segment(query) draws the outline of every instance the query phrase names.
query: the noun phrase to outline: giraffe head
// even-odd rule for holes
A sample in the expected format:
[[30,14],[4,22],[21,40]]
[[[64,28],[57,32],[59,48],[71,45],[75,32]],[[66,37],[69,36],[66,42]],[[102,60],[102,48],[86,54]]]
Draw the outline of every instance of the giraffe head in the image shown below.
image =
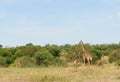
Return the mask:
[[79,43],[81,45],[83,45],[83,41],[81,39]]

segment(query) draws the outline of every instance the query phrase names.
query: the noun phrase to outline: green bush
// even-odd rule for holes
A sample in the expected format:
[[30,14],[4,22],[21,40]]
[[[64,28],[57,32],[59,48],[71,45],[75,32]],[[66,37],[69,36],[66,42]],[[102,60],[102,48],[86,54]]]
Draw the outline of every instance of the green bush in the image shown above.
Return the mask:
[[36,64],[40,66],[47,66],[52,64],[53,60],[53,58],[54,58],[52,54],[47,51],[39,51],[35,53]]
[[59,57],[60,55],[60,49],[56,47],[57,48],[50,48],[49,51],[54,57]]
[[0,55],[0,67],[7,67],[7,65],[8,67],[7,62],[5,57],[1,57]]
[[9,65],[14,62],[14,59],[11,57],[6,57],[6,61],[8,65],[9,63]]
[[17,49],[14,54],[13,56],[15,60],[16,59],[22,57],[22,50],[18,49]]
[[92,54],[92,64],[96,64],[96,63],[99,59],[96,54]]
[[94,62],[95,62],[100,59],[101,59],[102,55],[102,52],[98,50],[93,48],[93,50],[92,48],[90,52],[92,53]]
[[59,57],[55,57],[57,58],[54,58],[53,63],[54,66],[66,66],[67,64],[67,62],[66,61],[59,58]]
[[118,60],[120,60],[120,49],[113,51],[109,56],[109,61],[110,63],[115,62]]
[[35,63],[34,59],[31,58],[26,56],[22,56],[24,57],[21,57],[15,60],[15,61],[13,65],[13,66],[18,67],[24,68],[29,67],[34,67]]
[[6,49],[1,49],[0,52],[0,56],[6,57],[10,56],[9,57],[12,55],[11,52]]

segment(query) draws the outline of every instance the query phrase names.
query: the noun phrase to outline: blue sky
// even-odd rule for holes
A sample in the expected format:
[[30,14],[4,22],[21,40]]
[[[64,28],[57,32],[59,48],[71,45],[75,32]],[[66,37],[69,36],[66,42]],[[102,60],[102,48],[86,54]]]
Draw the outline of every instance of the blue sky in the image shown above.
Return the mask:
[[31,43],[39,45],[52,44],[56,44],[60,45],[65,44],[78,44],[81,39],[86,43],[96,44],[107,43],[116,43],[120,42],[120,36],[119,38],[120,32],[120,0],[0,0],[0,43],[4,46],[15,46],[24,45],[28,43]]

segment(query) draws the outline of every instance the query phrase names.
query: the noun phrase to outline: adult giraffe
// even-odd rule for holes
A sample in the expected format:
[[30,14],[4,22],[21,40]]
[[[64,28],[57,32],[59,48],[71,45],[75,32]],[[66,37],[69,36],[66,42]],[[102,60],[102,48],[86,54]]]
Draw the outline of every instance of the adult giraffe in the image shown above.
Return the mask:
[[85,65],[85,60],[86,58],[89,65],[90,65],[92,61],[92,56],[86,49],[82,40],[81,39],[80,44],[82,46],[83,56],[84,63]]

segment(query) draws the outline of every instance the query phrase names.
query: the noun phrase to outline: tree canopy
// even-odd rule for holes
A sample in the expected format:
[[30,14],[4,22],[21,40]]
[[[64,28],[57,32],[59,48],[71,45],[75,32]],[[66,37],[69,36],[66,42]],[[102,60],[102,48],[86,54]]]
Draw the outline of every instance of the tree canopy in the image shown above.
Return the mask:
[[[59,45],[52,45],[48,44],[44,46],[39,45],[35,45],[31,43],[29,43],[23,46],[11,47],[3,47],[0,43],[0,59],[3,61],[0,61],[0,66],[3,67],[16,66],[18,63],[18,61],[21,65],[21,67],[30,67],[34,66],[34,67],[54,65],[61,65],[66,64],[73,61],[71,60],[74,58],[75,58],[79,59],[82,63],[83,59],[83,55],[81,45],[79,44],[72,45],[68,44],[57,46]],[[117,44],[97,44],[95,45],[85,44],[85,48],[92,54],[93,58],[93,62],[94,64],[99,60],[100,60],[102,56],[109,56],[109,62],[118,62],[119,58],[120,59],[119,55],[120,51],[120,45],[119,43]]]

